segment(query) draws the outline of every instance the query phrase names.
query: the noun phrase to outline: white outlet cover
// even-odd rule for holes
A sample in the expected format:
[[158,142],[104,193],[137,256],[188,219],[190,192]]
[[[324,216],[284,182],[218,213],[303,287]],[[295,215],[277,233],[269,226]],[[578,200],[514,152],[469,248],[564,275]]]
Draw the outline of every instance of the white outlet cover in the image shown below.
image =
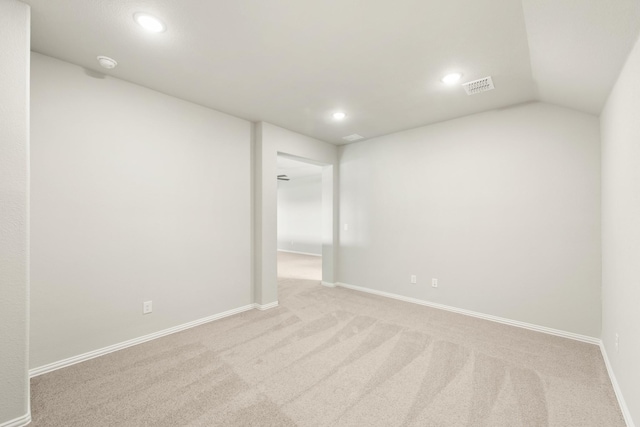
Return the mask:
[[152,312],[152,301],[145,301],[147,302],[143,302],[143,314],[147,314]]

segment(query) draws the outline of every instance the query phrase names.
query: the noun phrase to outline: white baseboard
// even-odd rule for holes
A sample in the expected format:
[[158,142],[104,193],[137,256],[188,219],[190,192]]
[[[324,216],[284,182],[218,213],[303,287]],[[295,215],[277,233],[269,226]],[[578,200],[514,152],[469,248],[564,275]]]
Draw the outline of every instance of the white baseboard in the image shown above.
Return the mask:
[[294,251],[290,250],[278,249],[278,252],[281,252],[298,254],[312,256],[320,257],[323,255],[319,254],[304,252]]
[[336,284],[331,282],[320,281],[322,285],[327,287],[332,288],[336,287]]
[[255,303],[254,306],[256,308],[263,311],[266,310],[277,307],[279,305],[279,301],[275,301],[270,303],[262,305]]
[[31,413],[30,412],[22,416],[2,423],[0,423],[0,427],[22,427],[28,425],[32,421],[31,417]]
[[613,370],[610,363],[606,350],[602,341],[601,341],[599,345],[605,364],[607,371],[615,393],[618,402],[627,426],[628,427],[636,427],[633,421],[628,407],[622,393]]
[[[256,308],[261,309],[266,309],[256,304],[249,304],[244,306],[186,323],[177,326],[129,340],[116,344],[65,359],[35,368],[29,370],[30,377],[33,377],[66,367],[110,353],[168,335],[188,329],[226,317]],[[0,427],[5,427],[4,425],[0,425]]]
[[593,344],[599,345],[601,339],[593,337],[578,334],[537,325],[486,314],[482,313],[431,302],[414,298],[353,285],[337,282],[337,286],[403,301],[430,307],[491,321],[553,335]]

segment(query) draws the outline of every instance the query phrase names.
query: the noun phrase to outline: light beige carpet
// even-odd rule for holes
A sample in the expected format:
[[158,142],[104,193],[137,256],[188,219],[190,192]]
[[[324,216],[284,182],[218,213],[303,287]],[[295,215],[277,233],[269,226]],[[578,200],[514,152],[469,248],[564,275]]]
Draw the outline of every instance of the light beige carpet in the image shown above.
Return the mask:
[[332,289],[321,286],[317,280],[296,277],[318,277],[319,258],[281,254],[279,288],[280,307],[266,311],[253,310],[34,378],[32,382],[32,412],[35,426],[446,426],[625,426],[600,353],[596,346],[340,288]]

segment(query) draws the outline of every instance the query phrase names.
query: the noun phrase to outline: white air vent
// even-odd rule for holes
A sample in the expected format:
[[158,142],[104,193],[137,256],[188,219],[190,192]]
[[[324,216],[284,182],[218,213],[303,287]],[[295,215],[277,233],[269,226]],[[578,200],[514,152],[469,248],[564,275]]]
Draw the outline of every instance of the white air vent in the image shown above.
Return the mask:
[[363,136],[356,134],[351,134],[353,135],[346,136],[341,139],[343,139],[350,142],[356,141],[364,138]]
[[489,76],[484,78],[477,80],[465,83],[462,85],[468,95],[472,95],[491,90],[495,89],[491,76]]

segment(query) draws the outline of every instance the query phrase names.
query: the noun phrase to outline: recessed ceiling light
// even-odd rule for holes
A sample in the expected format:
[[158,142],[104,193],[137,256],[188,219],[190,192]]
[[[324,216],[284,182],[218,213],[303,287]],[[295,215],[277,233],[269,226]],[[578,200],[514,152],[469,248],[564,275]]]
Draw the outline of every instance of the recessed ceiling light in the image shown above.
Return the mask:
[[332,115],[334,119],[338,120],[342,120],[347,117],[346,113],[342,112],[336,112]]
[[446,75],[441,79],[443,83],[448,84],[453,84],[460,80],[463,74],[459,73],[452,73]]
[[98,56],[97,59],[100,65],[104,68],[108,69],[112,69],[116,67],[118,62],[111,58],[104,56]]
[[134,20],[142,27],[147,31],[157,33],[165,31],[166,27],[164,23],[157,18],[151,15],[144,13],[139,12],[134,14]]

